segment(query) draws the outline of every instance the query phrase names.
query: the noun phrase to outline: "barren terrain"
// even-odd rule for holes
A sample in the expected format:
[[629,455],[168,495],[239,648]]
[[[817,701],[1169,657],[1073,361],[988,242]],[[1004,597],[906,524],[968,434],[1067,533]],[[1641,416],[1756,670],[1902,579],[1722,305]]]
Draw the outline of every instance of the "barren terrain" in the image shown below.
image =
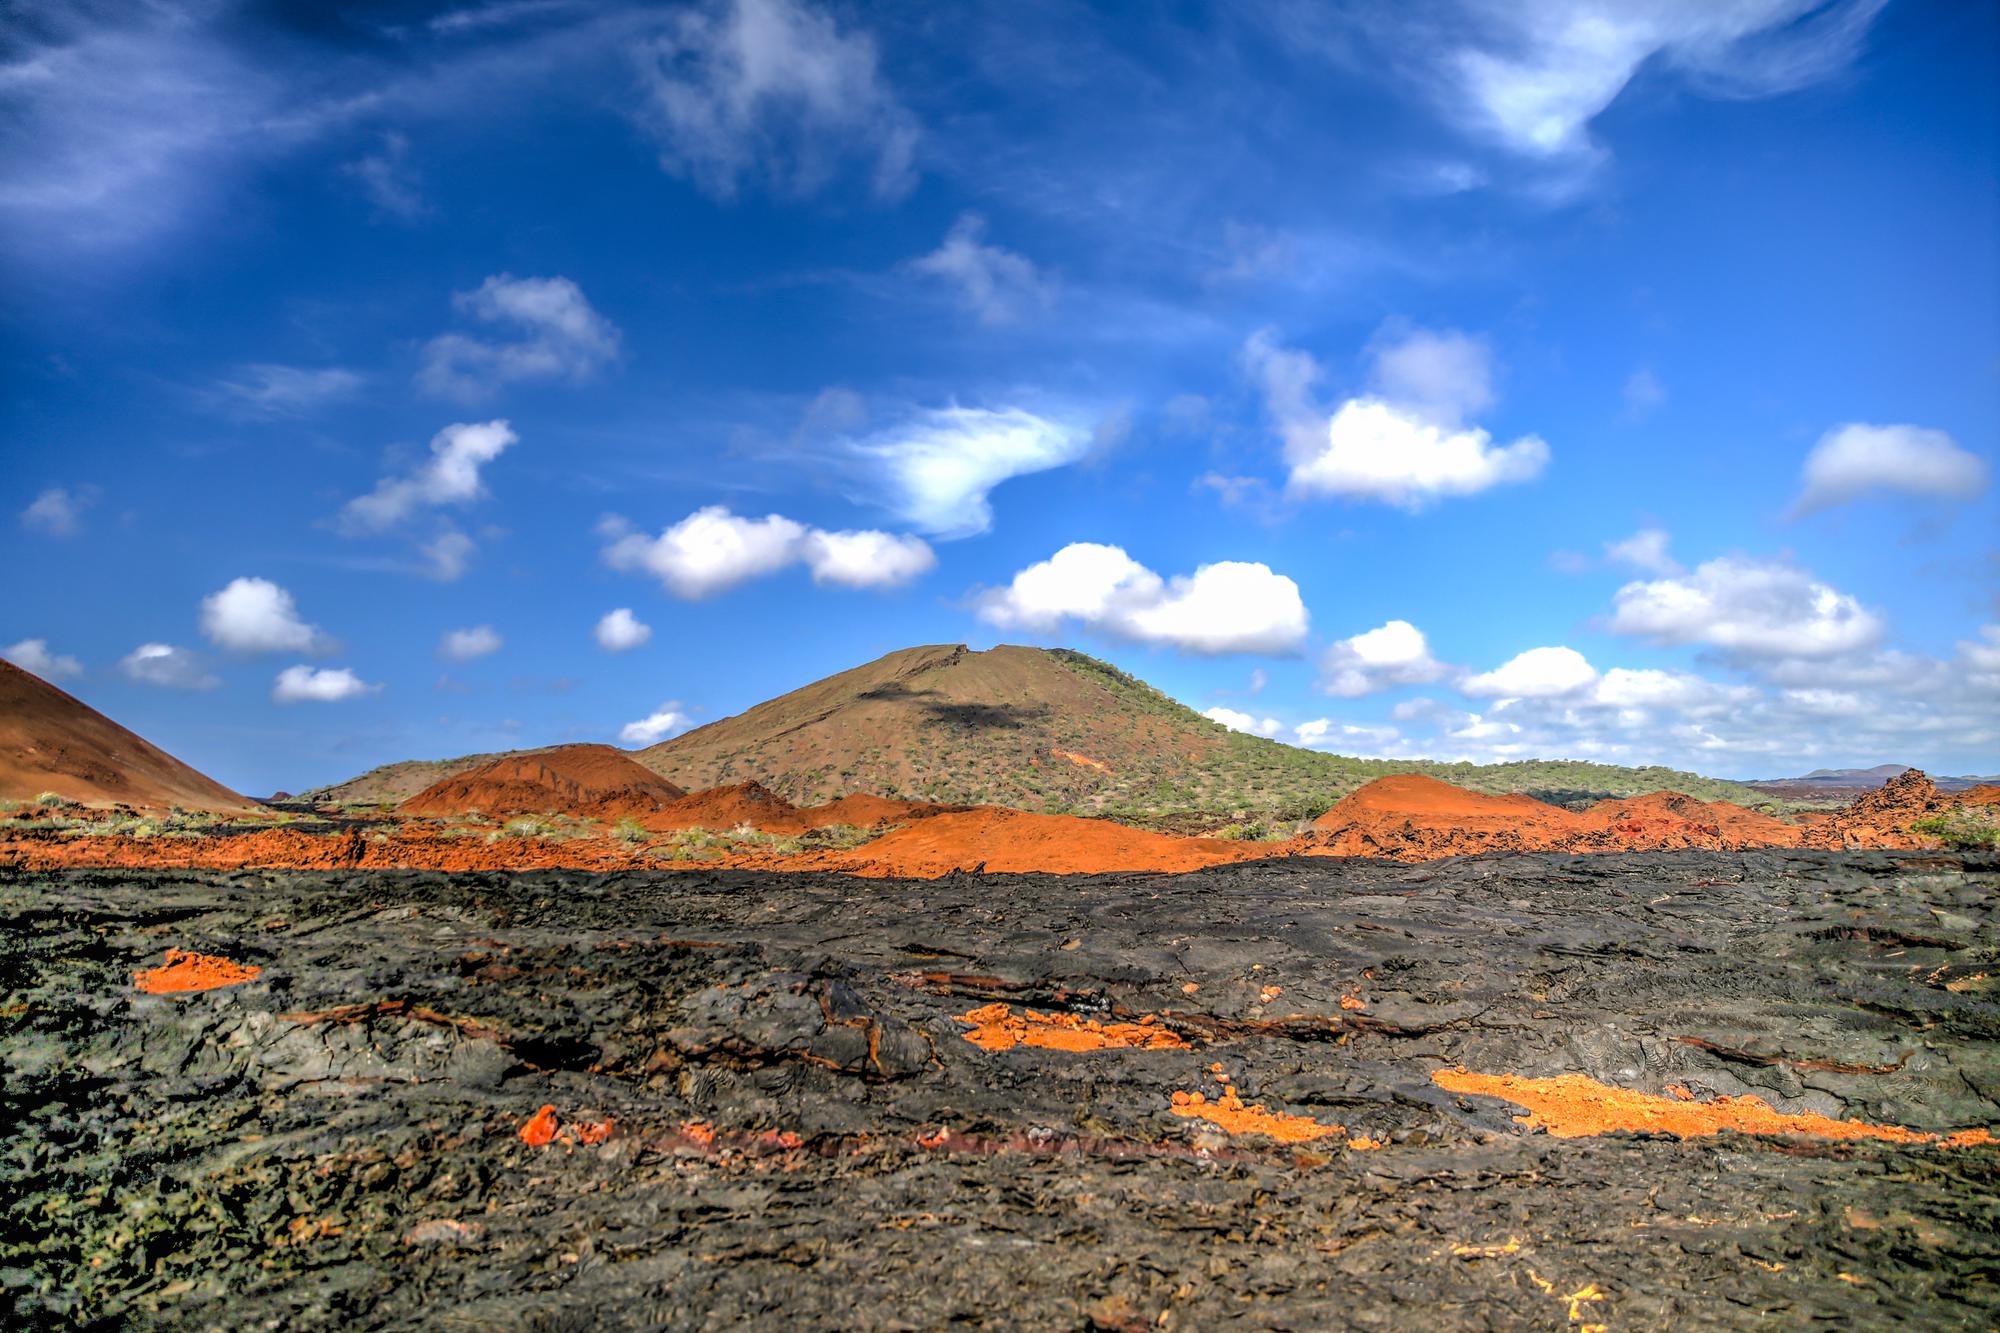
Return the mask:
[[1676,1328],[1799,1326],[1990,1328],[2000,1316],[2000,946],[2000,859],[1935,853],[1685,852],[1583,856],[1524,854],[1418,864],[1300,856],[1164,876],[949,875],[928,882],[693,869],[673,874],[0,870],[0,912],[10,939],[0,1045],[11,1147],[0,1164],[8,1322],[183,1327],[1089,1327]]

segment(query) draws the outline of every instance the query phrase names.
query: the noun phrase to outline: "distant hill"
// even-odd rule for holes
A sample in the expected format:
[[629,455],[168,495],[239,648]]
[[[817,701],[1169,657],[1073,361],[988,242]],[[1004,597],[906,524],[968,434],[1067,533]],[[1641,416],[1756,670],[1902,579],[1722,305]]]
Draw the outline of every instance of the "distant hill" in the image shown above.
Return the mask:
[[[1667,789],[1707,799],[1751,803],[1768,800],[1745,787],[1664,768],[1633,768],[1569,761],[1530,761],[1487,766],[1359,759],[1306,750],[1225,728],[1113,666],[1072,650],[1005,646],[977,653],[962,645],[934,645],[901,650],[633,754],[638,761],[689,791],[755,780],[796,804],[815,804],[853,792],[959,804],[999,804],[1039,812],[1098,814],[1137,824],[1199,833],[1239,825],[1244,833],[1308,821],[1366,782],[1393,773],[1421,772],[1480,792],[1525,794],[1570,805]],[[323,800],[401,800],[449,773],[492,760],[491,755],[387,767],[310,795]]]
[[7,661],[0,660],[0,800],[27,801],[49,792],[86,805],[122,804],[142,809],[242,814],[257,809],[257,803],[227,788],[156,747],[64,691]]
[[[1910,770],[1908,765],[1888,763],[1868,768],[1817,769],[1800,777],[1747,781],[1744,785],[1768,796],[1787,801],[1825,802],[1832,801],[1845,802],[1861,792],[1875,790]],[[1957,792],[2000,780],[1993,777],[1966,776],[1958,777],[1941,776],[1933,779],[1935,787],[1942,792]]]

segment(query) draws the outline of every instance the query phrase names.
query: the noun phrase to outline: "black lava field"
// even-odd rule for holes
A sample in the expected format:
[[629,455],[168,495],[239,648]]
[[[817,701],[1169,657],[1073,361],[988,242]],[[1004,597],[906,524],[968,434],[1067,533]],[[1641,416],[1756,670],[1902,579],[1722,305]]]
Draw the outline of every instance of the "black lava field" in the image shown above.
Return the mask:
[[[565,1329],[595,1328],[1410,1329],[1990,1328],[2000,1323],[2000,1149],[1966,1131],[2000,1130],[2000,857],[1904,852],[1488,856],[1423,864],[1295,858],[1168,876],[956,875],[928,882],[753,873],[2,872],[0,1320],[10,1327]],[[1891,1128],[1880,1135],[1564,1133],[1523,1100],[1445,1088],[1432,1076],[1453,1071],[1537,1079],[1576,1074],[1670,1108],[1769,1108]],[[229,961],[255,976],[211,989],[153,992],[134,984],[172,949]]]

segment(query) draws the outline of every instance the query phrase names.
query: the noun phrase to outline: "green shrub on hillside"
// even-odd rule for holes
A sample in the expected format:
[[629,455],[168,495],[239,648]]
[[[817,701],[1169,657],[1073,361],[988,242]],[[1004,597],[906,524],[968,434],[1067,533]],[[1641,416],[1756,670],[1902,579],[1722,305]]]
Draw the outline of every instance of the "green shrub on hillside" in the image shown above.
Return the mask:
[[1913,831],[1936,838],[1950,848],[1961,850],[2000,850],[2000,828],[1989,811],[1962,806],[1943,813],[1917,820],[1911,826]]

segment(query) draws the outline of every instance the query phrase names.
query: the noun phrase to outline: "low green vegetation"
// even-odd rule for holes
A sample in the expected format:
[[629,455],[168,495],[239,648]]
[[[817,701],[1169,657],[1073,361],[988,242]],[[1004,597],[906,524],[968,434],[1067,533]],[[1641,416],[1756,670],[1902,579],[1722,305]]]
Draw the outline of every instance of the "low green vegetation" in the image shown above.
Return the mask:
[[1913,831],[1936,838],[1946,846],[1958,850],[2000,850],[2000,828],[1990,808],[1962,806],[1943,813],[1917,820],[1911,826]]

